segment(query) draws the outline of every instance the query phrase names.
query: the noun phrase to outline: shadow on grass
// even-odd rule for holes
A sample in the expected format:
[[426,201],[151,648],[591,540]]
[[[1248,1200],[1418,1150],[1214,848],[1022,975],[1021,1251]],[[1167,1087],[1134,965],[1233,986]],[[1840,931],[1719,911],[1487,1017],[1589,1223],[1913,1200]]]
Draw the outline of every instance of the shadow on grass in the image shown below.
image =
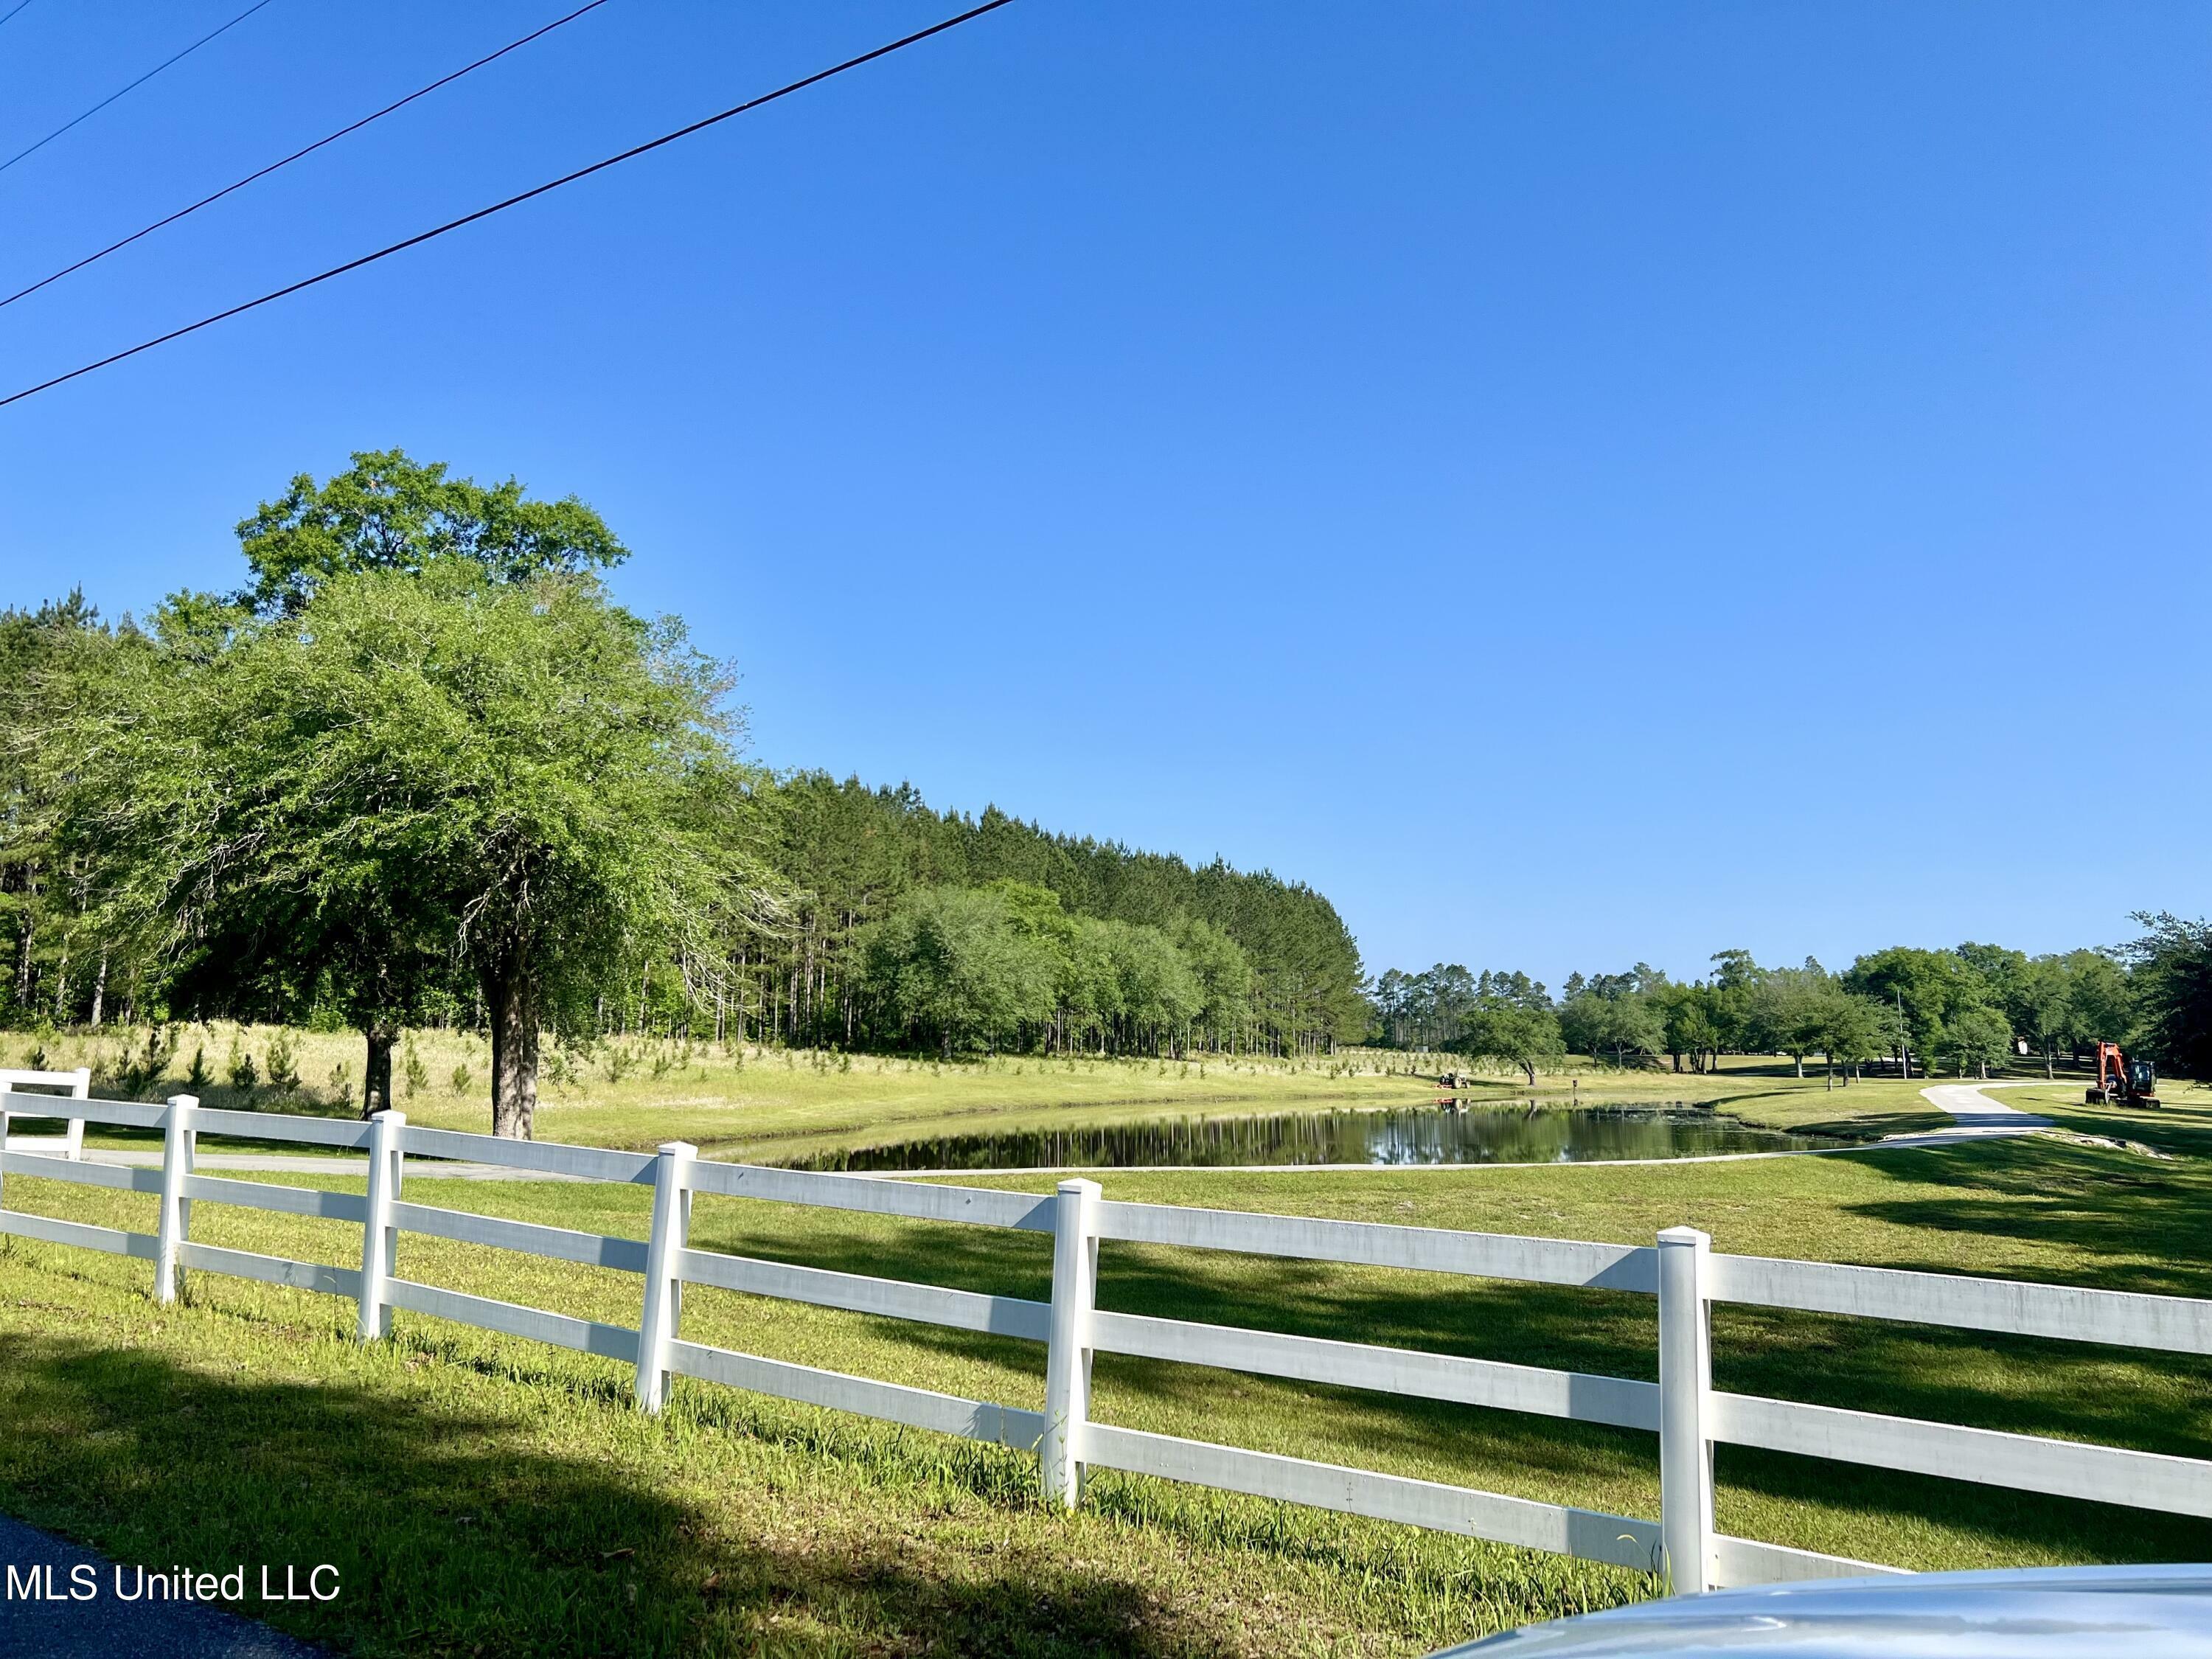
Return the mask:
[[[11,1339],[0,1345],[0,1385],[10,1425],[0,1469],[9,1509],[129,1563],[193,1567],[330,1563],[338,1567],[343,1594],[330,1605],[240,1608],[338,1647],[479,1654],[942,1651],[1051,1655],[1105,1652],[1196,1659],[1218,1650],[1182,1629],[1145,1589],[1081,1561],[976,1556],[941,1574],[916,1568],[896,1526],[840,1528],[817,1536],[763,1492],[760,1513],[709,1513],[655,1487],[614,1456],[567,1454],[547,1444],[542,1421],[482,1416],[382,1387],[215,1377],[182,1370],[154,1355],[60,1338]],[[581,1389],[583,1413],[626,1411],[618,1389],[532,1377],[532,1387]],[[604,1444],[635,1427],[598,1425]]]
[[[2202,1297],[2212,1294],[2212,1170],[2194,1159],[2160,1160],[2114,1149],[2075,1145],[2047,1136],[1979,1141],[1916,1158],[1908,1164],[1868,1158],[1863,1166],[1915,1188],[1912,1195],[1850,1205],[1852,1212],[1925,1233],[1930,1238],[1997,1237],[2061,1246],[2079,1263],[2070,1274],[2057,1263],[2045,1272],[2052,1278],[2103,1288]],[[1933,1249],[1922,1261],[1892,1263],[1936,1272],[1957,1272],[1958,1261]],[[2111,1134],[2116,1127],[2109,1120],[2080,1119],[2077,1126],[2088,1133]]]
[[[1879,1321],[1729,1307],[1716,1310],[1716,1383],[1730,1391],[2203,1458],[2212,1457],[2212,1361]],[[1319,1262],[1120,1246],[1102,1261],[1099,1305],[1122,1311],[1651,1381],[1656,1375],[1656,1309],[1651,1298],[1598,1291],[1353,1269]],[[1297,1455],[1360,1465],[1379,1456],[1437,1480],[1513,1480],[1515,1491],[1565,1500],[1577,1480],[1649,1487],[1656,1514],[1656,1441],[1652,1435],[1529,1415],[1267,1379],[1240,1379],[1225,1389],[1220,1371],[1106,1355],[1098,1361],[1102,1415],[1128,1422],[1128,1407],[1162,1413],[1175,1432],[1250,1445],[1254,1433],[1301,1437]],[[2212,1558],[2212,1527],[2195,1520],[1729,1447],[1719,1452],[1723,1479],[1738,1492],[1820,1508],[1859,1536],[1887,1534],[1904,1551],[1934,1522],[1999,1555],[2138,1560]],[[872,1222],[784,1238],[721,1220],[713,1247],[848,1272],[916,1279],[996,1294],[1040,1297],[1046,1242],[980,1229],[930,1228],[927,1244],[902,1228]],[[1996,1142],[1965,1150],[1955,1177],[1961,1205],[2005,1203],[2013,1181],[2026,1197],[2051,1184],[2021,1149],[2053,1143]],[[887,1336],[969,1359],[1035,1370],[1041,1348],[981,1334],[883,1320]],[[1955,1265],[1935,1259],[1913,1265],[1945,1272]]]

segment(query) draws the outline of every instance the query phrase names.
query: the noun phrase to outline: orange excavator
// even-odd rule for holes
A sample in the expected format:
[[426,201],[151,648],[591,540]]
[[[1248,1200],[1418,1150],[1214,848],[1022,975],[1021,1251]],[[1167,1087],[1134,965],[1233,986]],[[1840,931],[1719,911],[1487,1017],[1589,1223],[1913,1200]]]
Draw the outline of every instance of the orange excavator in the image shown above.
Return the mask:
[[2097,1081],[2085,1091],[2087,1103],[2157,1107],[2160,1103],[2155,1093],[2156,1081],[2154,1065],[2147,1060],[2129,1060],[2116,1043],[2100,1041],[2096,1045]]

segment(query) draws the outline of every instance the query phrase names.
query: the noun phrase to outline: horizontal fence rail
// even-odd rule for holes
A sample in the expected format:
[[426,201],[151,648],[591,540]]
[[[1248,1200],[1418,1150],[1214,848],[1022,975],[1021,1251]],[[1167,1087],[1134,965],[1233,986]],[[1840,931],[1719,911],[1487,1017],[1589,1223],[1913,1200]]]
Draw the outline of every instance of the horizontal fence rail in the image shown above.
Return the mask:
[[[2190,1458],[1723,1392],[1711,1385],[1711,1306],[1727,1303],[2201,1355],[2212,1352],[2212,1301],[1715,1253],[1704,1233],[1671,1228],[1643,1247],[1104,1200],[1096,1182],[1074,1179],[1047,1196],[703,1161],[684,1142],[645,1154],[422,1128],[389,1111],[363,1124],[288,1115],[205,1110],[188,1096],[160,1105],[90,1100],[86,1073],[0,1073],[0,1234],[150,1261],[156,1300],[173,1301],[181,1269],[222,1273],[355,1301],[362,1339],[385,1336],[398,1310],[603,1357],[635,1368],[637,1403],[655,1411],[678,1375],[1036,1454],[1048,1498],[1078,1504],[1087,1468],[1109,1468],[1665,1573],[1678,1591],[1899,1569],[1721,1534],[1713,1522],[1711,1446],[1723,1443],[2189,1516],[2212,1517],[2212,1463]],[[1091,1357],[1101,1352],[1591,1423],[1659,1437],[1662,1516],[1655,1521],[1115,1426],[1091,1418]],[[1658,1382],[1110,1310],[1094,1305],[1101,1241],[1270,1256],[1607,1291],[1656,1298],[1659,1318]],[[1045,1410],[1030,1411],[706,1346],[678,1334],[685,1284],[1038,1343],[1047,1349]],[[701,1250],[689,1243],[692,1201],[698,1194],[1052,1235],[1052,1297],[1045,1302]],[[649,1238],[613,1237],[429,1206],[399,1197],[409,1157],[491,1164],[528,1174],[651,1188]],[[401,1278],[398,1241],[409,1233],[638,1275],[644,1283],[636,1327],[584,1319]],[[362,1229],[358,1267],[275,1257],[190,1239],[193,1201],[341,1222]],[[368,1154],[367,1195],[197,1174],[193,1164],[204,1133]],[[6,1208],[17,1179],[50,1180],[154,1197],[157,1225],[143,1234]],[[161,1133],[161,1167],[130,1168],[82,1155],[86,1124]],[[9,1139],[10,1118],[67,1121],[64,1139]]]

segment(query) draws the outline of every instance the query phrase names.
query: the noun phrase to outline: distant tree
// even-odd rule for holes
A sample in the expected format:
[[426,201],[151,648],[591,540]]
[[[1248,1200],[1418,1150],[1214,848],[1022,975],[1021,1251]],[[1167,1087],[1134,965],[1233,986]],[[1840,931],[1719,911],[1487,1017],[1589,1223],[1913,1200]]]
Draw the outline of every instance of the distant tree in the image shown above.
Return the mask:
[[1939,1028],[1933,1052],[1955,1067],[1958,1075],[1964,1076],[1969,1066],[1985,1079],[1990,1065],[2001,1065],[2012,1052],[2013,1036],[2009,1024],[1997,1010],[1983,1005],[1964,1006]]
[[1093,924],[1104,930],[1118,992],[1118,1011],[1110,1045],[1118,1050],[1168,1048],[1180,1053],[1188,1028],[1204,1004],[1204,991],[1188,962],[1166,933],[1158,928],[1115,921]]
[[1601,1058],[1611,1054],[1615,1065],[1625,1066],[1632,1057],[1640,1059],[1663,1052],[1666,1040],[1664,1024],[1648,998],[1634,994],[1605,995],[1584,989],[1568,998],[1558,1014],[1563,1042],[1568,1051]]
[[948,1059],[958,1049],[996,1044],[1024,1023],[1042,1024],[1052,1018],[1058,957],[1043,938],[1018,925],[1015,908],[1004,892],[940,886],[911,892],[865,938],[863,951],[868,980],[910,1031],[934,1041]]
[[2125,1042],[2133,1034],[2138,1023],[2137,997],[2127,970],[2106,951],[2084,949],[2068,952],[2063,959],[2068,975],[2068,1042],[2079,1046],[2102,1041]]
[[1901,1010],[1906,1027],[1909,1049],[1924,1056],[1936,1053],[1942,1028],[1965,1008],[1988,1006],[1986,985],[1981,975],[1954,951],[1896,946],[1859,957],[1842,976],[1845,988]]
[[2164,1067],[2197,1079],[2212,1079],[2212,924],[2202,920],[2188,921],[2166,913],[2138,913],[2134,919],[2148,931],[2128,949],[2136,965],[2134,976],[2139,986],[2143,1035],[2152,1056]]
[[1759,1046],[1754,1036],[1757,999],[1771,971],[1760,966],[1747,950],[1730,949],[1714,953],[1711,958],[1714,970],[1709,982],[1705,1010],[1713,1029],[1711,1048],[1714,1053],[1749,1050]]
[[1743,1023],[1746,1048],[1778,1052],[1792,1057],[1797,1076],[1802,1077],[1805,1056],[1821,1048],[1827,1001],[1836,992],[1832,980],[1816,962],[1808,961],[1803,968],[1766,970],[1749,989]]
[[2047,1078],[2054,1078],[2057,1049],[2065,1043],[2074,1019],[2071,977],[2063,957],[2045,955],[2026,963],[2014,980],[2008,1012],[2017,1031],[2027,1039],[2045,1060]]
[[1519,1067],[1531,1087],[1535,1085],[1538,1066],[1565,1055],[1558,1016],[1550,1010],[1500,999],[1485,1002],[1468,1012],[1454,1048],[1473,1058],[1493,1060]]
[[2004,1013],[2012,1022],[2015,1031],[2025,1035],[2026,1025],[2022,1017],[2022,1000],[2031,972],[2030,960],[2021,951],[1992,945],[1966,942],[1954,947],[1954,952],[1966,965],[1980,986],[1982,1001]]
[[1249,1021],[1254,975],[1249,955],[1226,932],[1201,918],[1184,918],[1172,935],[1195,978],[1201,1000],[1194,1020],[1206,1035],[1206,1047],[1222,1049],[1238,1041]]
[[1845,1082],[1855,1077],[1863,1062],[1882,1053],[1889,1044],[1893,1024],[1892,1013],[1877,1001],[1832,987],[1818,1000],[1819,1021],[1818,1047],[1826,1059],[1829,1087],[1834,1087],[1838,1068],[1841,1066]]
[[1683,1059],[1688,1058],[1694,1071],[1705,1073],[1710,1059],[1718,1052],[1722,1038],[1722,1026],[1716,1017],[1717,996],[1713,988],[1703,983],[1670,985],[1659,997],[1659,1011],[1662,1018],[1665,1046],[1677,1072],[1680,1070]]
[[553,501],[525,499],[522,485],[512,479],[489,487],[449,476],[446,463],[417,464],[399,450],[356,453],[350,467],[319,487],[310,475],[299,474],[279,500],[264,503],[236,529],[254,580],[238,599],[264,615],[296,611],[323,581],[337,574],[375,570],[418,574],[441,562],[460,558],[477,566],[489,580],[509,584],[611,567],[629,555],[597,513],[573,496]]

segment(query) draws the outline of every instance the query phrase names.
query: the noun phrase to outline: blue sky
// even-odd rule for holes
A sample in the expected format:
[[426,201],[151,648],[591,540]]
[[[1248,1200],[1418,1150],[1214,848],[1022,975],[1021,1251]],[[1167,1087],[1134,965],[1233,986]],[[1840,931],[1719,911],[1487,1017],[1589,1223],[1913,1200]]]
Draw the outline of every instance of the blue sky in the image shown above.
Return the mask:
[[[1370,965],[1522,966],[1548,980],[1644,958],[1683,973],[1730,945],[1775,961],[1978,937],[2042,951],[2126,937],[2130,908],[2209,909],[2206,628],[2212,608],[2212,9],[2193,5],[1021,3],[945,38],[343,281],[0,412],[0,602],[31,603],[79,581],[110,614],[238,576],[231,525],[290,476],[386,445],[592,502],[637,551],[616,586],[739,665],[758,759],[915,782],[930,799],[1306,878],[1338,902]],[[934,20],[916,5],[613,2],[542,43],[0,317],[0,378],[21,385],[417,229]],[[0,277],[27,280],[559,14],[563,1],[283,0],[0,178]],[[240,8],[234,0],[38,0],[0,30],[0,144],[11,153]]]

